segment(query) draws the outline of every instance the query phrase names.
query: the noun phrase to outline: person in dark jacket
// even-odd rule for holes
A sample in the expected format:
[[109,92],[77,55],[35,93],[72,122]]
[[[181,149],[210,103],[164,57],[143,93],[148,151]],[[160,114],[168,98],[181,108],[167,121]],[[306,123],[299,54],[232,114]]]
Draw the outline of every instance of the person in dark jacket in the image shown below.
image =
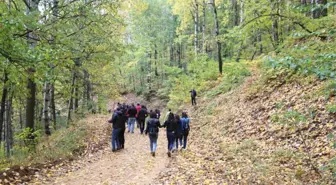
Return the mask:
[[181,120],[182,130],[182,136],[181,141],[183,141],[183,149],[186,149],[187,145],[187,140],[190,129],[190,118],[189,120],[188,116],[186,112],[184,112],[183,111]]
[[157,119],[160,119],[161,114],[159,109],[155,109],[155,112],[157,116]]
[[128,132],[134,133],[134,129],[136,118],[137,110],[135,106],[133,104],[128,110]]
[[147,134],[149,135],[150,143],[150,148],[152,156],[155,157],[155,154],[157,146],[158,135],[159,131],[160,123],[155,112],[153,112],[150,114],[150,118],[147,122],[147,126],[145,130],[145,134],[147,135]]
[[196,105],[196,98],[197,94],[195,90],[196,89],[194,89],[190,91],[191,95],[191,97],[192,105]]
[[112,131],[112,137],[111,141],[112,145],[112,151],[114,152],[119,148],[120,148],[119,134],[120,134],[122,127],[122,121],[123,123],[122,115],[122,111],[121,113],[120,108],[117,108],[116,111],[113,112],[112,119],[109,120],[109,123],[112,123],[113,130]]
[[122,109],[120,112],[122,113],[119,116],[118,121],[120,122],[119,127],[121,128],[119,133],[118,135],[119,145],[118,149],[124,149],[125,139],[124,135],[126,128],[127,117],[126,114],[127,110],[126,109]]
[[148,113],[146,109],[145,110],[145,106],[142,106],[142,107],[138,113],[138,115],[137,120],[140,126],[140,132],[142,135],[144,131],[145,121],[145,120],[148,115]]
[[171,153],[174,146],[175,137],[176,123],[175,119],[174,118],[174,114],[172,113],[171,112],[168,116],[168,118],[166,122],[165,120],[163,127],[165,127],[166,128],[168,144],[168,153],[167,151],[168,157],[171,157]]
[[182,146],[182,125],[180,117],[177,113],[175,116],[176,127],[175,134],[175,141],[176,145],[175,146],[177,151],[179,147],[179,141],[181,146]]

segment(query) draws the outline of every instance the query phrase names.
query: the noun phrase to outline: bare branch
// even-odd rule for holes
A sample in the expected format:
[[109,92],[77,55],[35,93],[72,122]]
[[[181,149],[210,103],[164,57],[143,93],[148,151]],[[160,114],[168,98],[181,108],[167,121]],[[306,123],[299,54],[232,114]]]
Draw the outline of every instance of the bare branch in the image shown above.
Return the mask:
[[28,9],[32,9],[31,8],[28,2],[26,1],[28,0],[22,0]]
[[249,24],[261,18],[266,17],[278,16],[279,17],[291,20],[293,20],[293,24],[299,25],[300,27],[309,33],[312,33],[312,31],[307,28],[304,24],[298,21],[294,21],[293,19],[295,18],[287,16],[276,13],[277,14],[269,14],[259,15],[259,16],[252,19],[246,22],[239,27],[243,28]]

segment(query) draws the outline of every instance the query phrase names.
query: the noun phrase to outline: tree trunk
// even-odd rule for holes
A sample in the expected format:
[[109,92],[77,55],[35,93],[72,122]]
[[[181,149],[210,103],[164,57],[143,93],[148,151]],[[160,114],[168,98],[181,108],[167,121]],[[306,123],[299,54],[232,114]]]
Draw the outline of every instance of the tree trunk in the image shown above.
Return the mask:
[[313,7],[317,7],[318,8],[314,8],[312,12],[312,18],[315,19],[327,16],[328,15],[328,11],[326,7],[325,9],[324,7],[327,3],[329,1],[325,0],[311,0],[311,5],[312,3]]
[[34,81],[30,78],[28,80],[27,90],[28,88],[28,96],[26,102],[26,127],[31,129],[34,130],[35,117],[36,93],[36,85]]
[[238,5],[237,0],[231,0],[233,15],[233,26],[238,26],[239,24]]
[[221,53],[221,44],[218,38],[219,34],[219,24],[217,15],[217,11],[215,3],[215,0],[212,0],[212,3],[211,4],[213,8],[213,12],[215,23],[215,32],[217,48],[218,61],[219,65],[219,72],[221,76],[222,74],[222,67],[223,65]]
[[178,46],[177,50],[178,58],[178,67],[181,68],[182,66],[181,62],[182,58],[182,52],[181,54],[182,50],[181,52],[182,48],[181,45],[183,44],[179,43]]
[[88,109],[88,107],[90,100],[91,87],[90,80],[90,75],[88,71],[86,70],[84,70],[84,88],[85,86],[84,91],[86,93],[82,93],[84,94],[83,101],[84,103],[85,101],[84,106],[86,106]]
[[23,129],[23,117],[22,112],[22,108],[20,105],[19,112],[19,117],[20,129]]
[[173,60],[174,62],[174,50],[173,45],[172,43],[169,49],[169,53],[170,57],[169,65],[173,64],[172,63]]
[[73,110],[77,113],[79,105],[79,88],[77,86],[77,79],[78,81],[77,75],[78,75],[76,71],[76,76],[74,86],[74,97]]
[[[56,112],[55,99],[55,90],[54,81],[50,84],[49,88],[50,88],[49,98],[50,98],[49,106],[51,119],[53,122],[53,124],[54,132],[57,128]],[[53,22],[56,22],[59,12],[59,0],[52,0],[53,6],[52,12],[53,18]],[[49,126],[50,128],[50,124],[49,122]],[[54,38],[53,39],[54,41]],[[50,118],[49,119],[50,121]]]
[[206,7],[207,5],[205,0],[203,0],[203,17],[202,32],[202,52],[203,54],[206,53]]
[[[148,70],[147,70],[149,74],[152,70],[151,60],[152,56],[151,52],[150,51],[148,54],[148,60],[149,58],[148,65]],[[120,74],[122,75],[121,71]]]
[[[279,17],[275,16],[270,17],[272,18],[272,39],[275,46],[277,47],[279,43],[279,37],[278,22],[278,18]],[[271,8],[272,6],[272,10],[273,12],[271,13],[275,13],[279,14],[279,4],[278,0],[270,0],[270,1],[272,5]],[[275,11],[277,12],[274,12]]]
[[53,127],[55,131],[57,128],[56,112],[55,101],[55,88],[53,84],[51,84],[50,91],[50,97],[51,97],[50,102],[51,114],[53,123]]
[[59,10],[59,8],[58,10],[59,6],[58,8],[59,0],[53,0],[53,10],[52,14],[53,12],[53,17],[56,18],[57,18]]
[[78,69],[81,65],[80,59],[76,59],[75,62],[75,67],[73,73],[74,76],[73,80],[74,80],[72,85],[73,91],[72,97],[73,105],[72,104],[73,108],[73,111],[77,112],[78,111],[79,103],[79,90],[77,80],[78,82],[79,76],[79,71]]
[[[33,68],[29,68],[28,71],[28,82],[27,86],[28,94],[26,102],[26,127],[31,129],[34,130],[35,116],[35,111],[36,91],[36,84],[34,81],[34,77],[35,69]],[[40,0],[29,0],[28,3],[29,7],[27,7],[27,13],[29,14],[33,12],[38,11],[38,5]],[[34,48],[36,46],[36,42],[33,38],[37,37],[36,36],[33,32],[29,32],[28,35],[28,41],[30,45],[31,48]]]
[[262,35],[259,29],[258,30],[257,42],[259,43],[259,53],[262,54],[263,52],[262,37]]
[[239,62],[241,58],[241,53],[243,49],[243,41],[241,41],[240,46],[238,50],[236,60],[234,61]]
[[242,0],[240,0],[240,24],[242,24],[244,20],[244,1]]
[[76,79],[76,74],[74,70],[73,72],[71,84],[71,90],[70,97],[68,103],[68,108],[67,121],[67,125],[69,126],[71,119],[71,112],[73,109],[73,101],[74,89],[75,89],[74,87]]
[[195,56],[199,55],[198,54],[198,33],[199,29],[198,31],[199,25],[199,16],[198,12],[199,10],[198,5],[199,7],[198,0],[194,0],[194,9],[195,7],[194,12],[194,48]]
[[44,89],[44,95],[43,112],[43,119],[45,131],[45,134],[49,136],[51,134],[50,129],[50,120],[49,115],[50,99],[50,88],[51,84],[49,82],[45,82]]
[[5,131],[5,135],[6,151],[6,155],[8,159],[10,156],[10,151],[12,147],[11,148],[12,140],[12,123],[11,125],[12,111],[11,109],[12,105],[12,96],[6,101],[6,105],[5,124],[6,122]]
[[157,68],[158,63],[157,65],[158,61],[157,58],[158,60],[158,55],[157,46],[155,43],[154,56],[155,70],[155,76],[159,76],[158,71],[158,66]]
[[6,70],[4,72],[4,76],[3,89],[1,101],[0,108],[0,145],[1,147],[2,136],[4,121],[5,106],[7,98],[8,92],[7,83],[9,79],[8,78],[8,74]]

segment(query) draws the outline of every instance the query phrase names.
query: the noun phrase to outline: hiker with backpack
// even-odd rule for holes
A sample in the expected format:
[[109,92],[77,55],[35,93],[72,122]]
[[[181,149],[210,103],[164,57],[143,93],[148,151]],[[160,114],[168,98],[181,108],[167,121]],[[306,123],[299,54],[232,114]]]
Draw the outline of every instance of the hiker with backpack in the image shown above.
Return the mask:
[[142,107],[138,113],[138,115],[137,120],[140,126],[140,132],[142,135],[144,131],[145,121],[145,120],[148,115],[148,113],[146,109],[145,110],[145,106],[142,106]]
[[192,105],[196,105],[196,98],[197,94],[195,89],[194,89],[190,91],[191,95],[191,97]]
[[150,146],[151,154],[154,158],[157,146],[158,135],[159,131],[159,127],[161,127],[160,123],[155,112],[151,112],[153,113],[150,113],[150,118],[147,122],[147,126],[145,130],[145,134],[147,135],[148,133],[150,141]]
[[168,153],[167,151],[168,157],[171,157],[171,153],[174,146],[175,137],[176,123],[173,112],[168,115],[168,118],[166,122],[165,120],[163,127],[167,128],[166,129],[168,144]]
[[182,112],[181,124],[182,126],[182,133],[181,142],[183,142],[183,149],[187,150],[186,149],[187,145],[187,139],[189,134],[190,128],[190,119],[189,119],[187,114],[186,112]]

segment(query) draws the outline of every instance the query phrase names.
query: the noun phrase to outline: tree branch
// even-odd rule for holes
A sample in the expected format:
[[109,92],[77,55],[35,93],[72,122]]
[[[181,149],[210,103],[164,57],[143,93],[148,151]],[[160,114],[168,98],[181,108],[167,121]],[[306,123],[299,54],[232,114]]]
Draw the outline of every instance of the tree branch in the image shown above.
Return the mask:
[[28,2],[26,1],[28,0],[22,0],[28,9],[32,9],[31,8]]
[[292,23],[299,25],[301,28],[309,33],[312,33],[312,31],[305,27],[302,23],[295,21]]
[[287,16],[276,13],[277,14],[269,14],[259,15],[259,16],[252,19],[246,22],[239,27],[243,28],[249,24],[261,18],[265,17],[269,17],[276,16],[287,19],[292,20],[293,20],[293,25],[294,24],[299,25],[301,28],[309,33],[312,33],[312,31],[308,29],[308,28],[303,25],[305,24],[298,22],[300,21],[294,21],[293,19],[295,18]]
[[15,6],[16,11],[20,12],[20,11],[15,1],[13,0],[9,0],[14,4],[14,8]]

